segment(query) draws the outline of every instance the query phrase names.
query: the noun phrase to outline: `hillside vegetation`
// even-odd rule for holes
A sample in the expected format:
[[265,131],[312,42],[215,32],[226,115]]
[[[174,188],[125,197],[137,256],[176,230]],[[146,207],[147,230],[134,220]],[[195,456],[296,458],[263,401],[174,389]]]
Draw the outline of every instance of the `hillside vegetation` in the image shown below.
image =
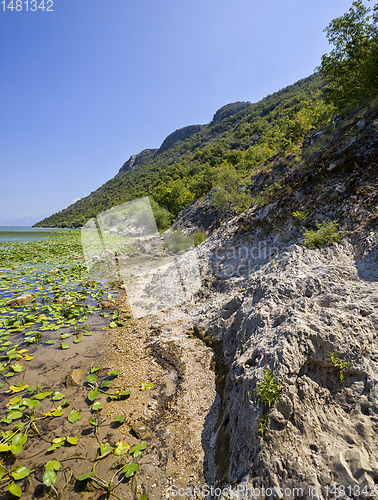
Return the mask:
[[[323,82],[319,74],[315,74],[275,93],[254,104],[244,103],[245,108],[238,103],[225,106],[215,114],[213,121],[186,139],[179,139],[168,147],[152,150],[145,150],[128,161],[116,176],[85,198],[36,224],[41,227],[80,227],[90,218],[113,206],[147,195],[153,197],[153,207],[159,228],[167,228],[180,211],[196,198],[200,197],[218,186],[246,181],[262,167],[266,159],[280,151],[292,151],[304,138],[308,130],[321,124],[329,118],[333,108],[323,102],[321,90]],[[248,207],[252,203],[244,189],[229,202],[226,193],[220,190],[218,205],[240,210]]]
[[[296,156],[309,130],[324,127],[337,112],[343,114],[371,104],[378,96],[378,34],[377,20],[378,6],[368,9],[359,0],[354,2],[348,12],[332,21],[325,30],[328,39],[333,48],[330,53],[323,56],[317,73],[262,99],[259,103],[239,102],[226,105],[216,112],[212,121],[206,125],[191,125],[175,131],[166,138],[159,149],[147,149],[129,159],[121,168],[117,175],[91,194],[65,209],[39,222],[36,226],[53,227],[80,227],[89,219],[105,210],[134,199],[149,195],[159,230],[167,229],[186,206],[212,191],[211,204],[221,212],[242,212],[257,202],[260,206],[266,202],[266,185],[257,181],[261,191],[256,190],[256,179],[265,178],[276,158]],[[271,176],[268,180],[272,190],[279,186],[281,175]],[[375,15],[370,16],[371,9]]]

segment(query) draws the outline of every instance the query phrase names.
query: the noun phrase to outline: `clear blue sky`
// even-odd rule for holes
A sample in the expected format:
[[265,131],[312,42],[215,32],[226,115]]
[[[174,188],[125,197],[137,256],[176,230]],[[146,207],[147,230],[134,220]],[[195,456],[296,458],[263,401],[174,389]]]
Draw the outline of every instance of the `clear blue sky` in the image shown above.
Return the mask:
[[53,12],[38,10],[26,12],[26,4],[23,0],[23,11],[0,8],[0,225],[13,218],[46,216],[66,207],[74,200],[87,195],[115,175],[128,157],[146,148],[158,147],[169,133],[186,125],[208,123],[217,109],[228,103],[240,100],[255,101],[313,73],[322,55],[330,49],[323,30],[333,18],[341,15],[350,8],[352,0],[53,0]]

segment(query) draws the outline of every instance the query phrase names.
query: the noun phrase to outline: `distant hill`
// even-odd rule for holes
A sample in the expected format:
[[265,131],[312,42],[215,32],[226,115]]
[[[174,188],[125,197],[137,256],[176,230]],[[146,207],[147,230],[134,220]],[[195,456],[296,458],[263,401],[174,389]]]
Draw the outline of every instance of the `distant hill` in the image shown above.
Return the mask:
[[188,126],[171,133],[163,142],[159,149],[146,149],[139,153],[130,157],[120,169],[118,174],[95,191],[65,209],[38,222],[35,227],[80,227],[90,218],[109,208],[142,196],[149,195],[153,198],[153,209],[157,216],[158,224],[161,229],[169,226],[179,212],[195,199],[205,195],[221,183],[223,172],[234,171],[241,181],[245,181],[271,156],[282,150],[291,150],[302,141],[309,129],[316,126],[327,118],[327,109],[322,100],[320,89],[323,84],[320,75],[315,74],[262,99],[258,103],[237,102],[226,105],[218,110],[209,124]]

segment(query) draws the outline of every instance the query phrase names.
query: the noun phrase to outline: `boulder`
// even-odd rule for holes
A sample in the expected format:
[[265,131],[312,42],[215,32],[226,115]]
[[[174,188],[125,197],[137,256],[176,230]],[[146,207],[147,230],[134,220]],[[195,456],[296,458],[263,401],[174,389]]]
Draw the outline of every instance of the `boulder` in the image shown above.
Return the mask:
[[13,299],[9,302],[9,306],[13,308],[18,308],[31,302],[35,300],[35,296],[32,294],[23,294]]
[[98,305],[101,309],[106,310],[108,310],[114,307],[116,307],[115,306],[113,302],[106,300],[102,300]]
[[71,388],[80,385],[81,381],[82,378],[86,370],[82,368],[78,369],[74,369],[70,371],[67,375],[65,380],[65,384],[67,388]]

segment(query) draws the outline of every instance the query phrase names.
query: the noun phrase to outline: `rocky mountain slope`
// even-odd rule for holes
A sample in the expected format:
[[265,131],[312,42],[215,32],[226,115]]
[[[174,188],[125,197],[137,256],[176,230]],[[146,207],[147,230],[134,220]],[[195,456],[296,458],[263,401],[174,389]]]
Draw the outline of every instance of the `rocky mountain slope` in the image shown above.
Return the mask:
[[89,219],[105,210],[131,200],[149,195],[165,210],[169,211],[171,219],[193,200],[207,194],[217,182],[218,173],[227,166],[239,169],[252,168],[279,149],[283,149],[293,142],[301,141],[307,129],[321,117],[323,110],[319,88],[324,84],[319,75],[315,74],[273,94],[256,103],[242,102],[232,103],[222,107],[215,113],[212,121],[205,125],[191,125],[175,131],[164,140],[159,148],[146,149],[139,153],[131,156],[120,169],[117,175],[98,189],[67,208],[39,222],[36,226],[47,227],[80,227]]
[[[213,431],[213,451],[217,472],[205,471],[208,483],[224,487],[271,489],[265,497],[282,498],[285,487],[290,498],[325,498],[345,491],[345,498],[368,498],[378,489],[378,454],[376,448],[378,428],[378,226],[378,126],[378,112],[371,107],[337,119],[324,130],[309,136],[298,158],[283,158],[285,172],[277,189],[268,191],[263,203],[221,225],[198,249],[202,266],[203,286],[197,297],[197,305],[201,307],[194,334],[220,346],[221,354],[216,360],[217,388],[222,400],[219,420]],[[302,235],[306,229],[317,230],[316,221],[337,220],[345,231],[341,243],[330,243],[321,248],[306,248]],[[275,381],[282,384],[278,402],[268,409],[255,389],[264,376],[264,365],[270,368]],[[343,383],[330,353],[349,363]],[[299,224],[295,213],[307,214]],[[266,430],[258,432],[265,421]]]

